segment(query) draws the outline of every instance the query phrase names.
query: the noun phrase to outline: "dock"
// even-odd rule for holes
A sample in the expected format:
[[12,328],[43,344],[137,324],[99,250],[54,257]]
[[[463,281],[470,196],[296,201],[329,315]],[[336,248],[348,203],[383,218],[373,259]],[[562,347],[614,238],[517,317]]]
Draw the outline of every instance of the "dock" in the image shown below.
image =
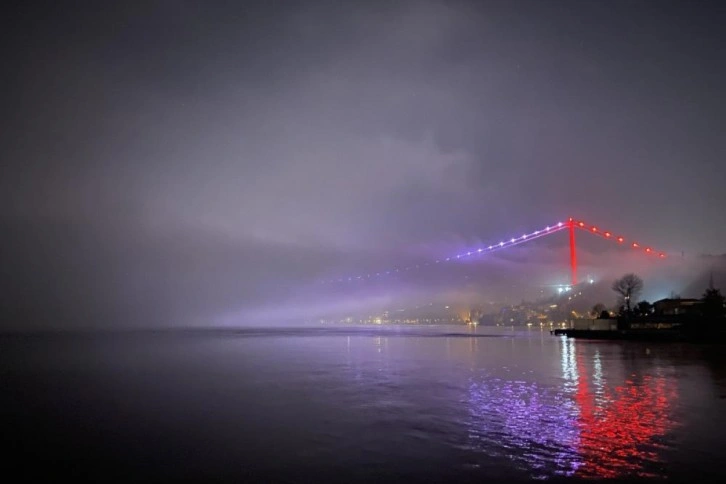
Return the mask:
[[682,331],[672,330],[611,330],[579,329],[565,328],[551,330],[550,333],[555,336],[564,336],[570,338],[575,338],[605,340],[625,340],[648,341],[684,341]]

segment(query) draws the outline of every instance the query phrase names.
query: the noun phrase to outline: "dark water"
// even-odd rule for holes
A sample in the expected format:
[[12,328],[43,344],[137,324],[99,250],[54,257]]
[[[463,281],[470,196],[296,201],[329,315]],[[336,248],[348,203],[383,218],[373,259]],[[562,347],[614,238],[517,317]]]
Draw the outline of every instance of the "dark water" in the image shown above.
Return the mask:
[[22,471],[27,476],[55,474],[94,479],[202,479],[373,482],[399,480],[478,482],[504,479],[618,477],[726,477],[720,465],[726,434],[726,360],[722,347],[568,340],[537,331],[518,332],[460,328],[363,327],[190,332],[8,336],[0,338],[2,437],[6,470]]

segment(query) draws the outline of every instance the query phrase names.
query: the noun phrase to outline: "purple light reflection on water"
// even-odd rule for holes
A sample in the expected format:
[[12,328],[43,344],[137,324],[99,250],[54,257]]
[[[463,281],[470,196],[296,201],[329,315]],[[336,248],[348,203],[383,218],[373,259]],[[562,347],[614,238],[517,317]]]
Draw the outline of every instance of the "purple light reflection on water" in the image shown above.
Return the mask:
[[469,434],[473,447],[481,450],[494,448],[494,444],[502,449],[502,454],[514,461],[519,467],[532,473],[532,477],[545,478],[553,475],[572,475],[580,465],[580,457],[577,452],[579,445],[579,433],[577,409],[572,400],[554,390],[544,388],[535,383],[492,379],[485,383],[471,382],[469,389],[469,402],[471,416]]

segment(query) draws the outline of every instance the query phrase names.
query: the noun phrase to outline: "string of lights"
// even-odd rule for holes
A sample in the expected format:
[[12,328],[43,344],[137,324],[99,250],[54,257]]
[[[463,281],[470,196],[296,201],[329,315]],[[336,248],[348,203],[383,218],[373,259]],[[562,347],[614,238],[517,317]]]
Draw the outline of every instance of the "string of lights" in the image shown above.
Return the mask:
[[392,268],[387,270],[330,279],[325,280],[320,282],[325,284],[344,282],[351,282],[374,279],[381,277],[389,276],[425,267],[457,261],[464,259],[482,255],[526,243],[568,228],[568,224],[562,222],[558,222],[540,229],[514,237],[502,239],[498,242],[483,246],[454,255],[447,257],[409,266]]
[[575,227],[597,236],[614,241],[619,244],[628,245],[634,249],[641,250],[647,254],[656,256],[660,258],[665,258],[667,254],[655,250],[651,247],[648,246],[644,247],[637,242],[631,241],[626,244],[626,240],[623,236],[617,235],[617,236],[612,232],[600,229],[596,226],[588,224],[583,221],[577,221],[571,218],[570,217],[569,222],[574,224]]

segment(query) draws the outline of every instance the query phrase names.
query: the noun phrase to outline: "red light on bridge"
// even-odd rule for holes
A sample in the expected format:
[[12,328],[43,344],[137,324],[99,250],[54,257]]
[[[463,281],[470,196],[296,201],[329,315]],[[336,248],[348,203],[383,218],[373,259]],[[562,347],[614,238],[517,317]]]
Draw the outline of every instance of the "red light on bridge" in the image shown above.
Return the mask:
[[[567,224],[560,222],[553,226],[548,226],[544,229],[537,230],[532,233],[523,235],[517,238],[513,238],[509,241],[491,245],[486,249],[484,247],[458,255],[435,260],[436,265],[441,262],[460,259],[475,254],[481,254],[486,250],[491,251],[497,249],[509,247],[526,241],[533,240],[545,235],[551,234],[567,227],[570,231],[570,258],[571,272],[573,284],[577,283],[577,266],[575,244],[575,226],[605,238],[613,238],[620,244],[624,244],[625,240],[623,236],[616,236],[608,231],[603,231],[596,226],[587,224],[583,221],[578,221],[569,216]],[[404,268],[395,268],[389,271],[366,274],[353,277],[325,280],[321,282],[329,283],[359,280],[366,280],[389,274],[412,270],[415,267],[406,267]],[[670,256],[663,252],[656,252],[651,246],[642,247],[644,253],[664,259]],[[633,249],[640,249],[641,245],[636,242],[628,242]],[[415,270],[430,264],[426,263],[422,265],[416,265]]]

